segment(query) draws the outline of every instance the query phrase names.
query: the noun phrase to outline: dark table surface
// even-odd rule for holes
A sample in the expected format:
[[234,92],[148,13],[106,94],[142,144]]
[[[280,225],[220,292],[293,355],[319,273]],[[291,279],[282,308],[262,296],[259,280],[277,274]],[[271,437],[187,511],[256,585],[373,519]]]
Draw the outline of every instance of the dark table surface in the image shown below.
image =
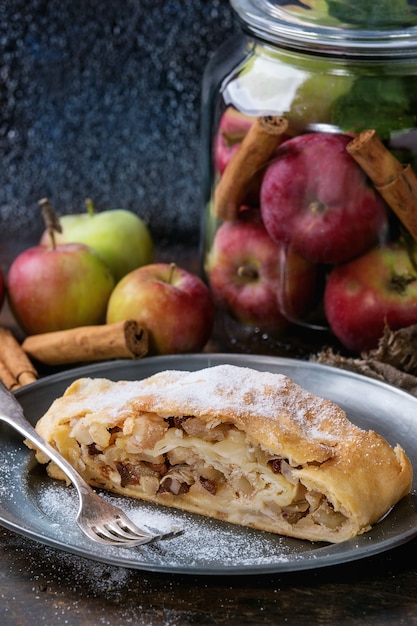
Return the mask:
[[[106,624],[112,625],[187,626],[197,624],[214,624],[236,626],[269,624],[326,625],[371,624],[384,625],[417,624],[417,539],[382,554],[340,565],[305,571],[245,576],[202,576],[145,572],[104,564],[58,550],[21,536],[0,527],[0,623],[18,625],[43,624],[48,626]],[[22,242],[2,242],[0,250],[0,265],[6,272],[10,261],[26,244]],[[165,261],[170,255],[192,269],[196,267],[196,252],[178,250],[161,252],[160,259]],[[6,305],[0,316],[0,325],[9,327],[20,334]]]

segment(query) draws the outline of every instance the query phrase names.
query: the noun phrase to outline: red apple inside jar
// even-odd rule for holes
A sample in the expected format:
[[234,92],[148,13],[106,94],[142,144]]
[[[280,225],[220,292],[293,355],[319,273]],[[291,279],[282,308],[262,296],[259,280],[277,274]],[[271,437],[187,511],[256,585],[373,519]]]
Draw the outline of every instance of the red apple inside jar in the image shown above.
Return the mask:
[[[417,42],[415,55],[401,53],[395,43],[380,42],[375,58],[332,48],[324,35],[319,54],[308,49],[308,43],[288,49],[270,31],[267,43],[259,34],[256,15],[240,14],[249,2],[232,3],[246,24],[249,36],[242,37],[240,56],[220,50],[208,66],[203,83],[203,94],[212,94],[205,103],[207,115],[203,118],[204,211],[202,237],[202,266],[227,338],[237,350],[287,354],[288,343],[306,329],[321,334],[323,344],[332,344],[343,351],[356,354],[376,348],[386,326],[393,330],[417,323],[417,216],[417,142]],[[339,32],[345,26],[332,14],[330,27]],[[294,9],[298,20],[307,20],[304,8]],[[362,45],[352,29],[353,47]],[[249,345],[252,337],[262,337],[262,342]],[[393,46],[394,58],[388,59],[388,47]],[[328,15],[319,14],[320,19],[330,20],[330,2]],[[291,23],[298,38],[305,36]],[[276,8],[281,15],[293,9]],[[219,82],[219,65],[224,73]]]

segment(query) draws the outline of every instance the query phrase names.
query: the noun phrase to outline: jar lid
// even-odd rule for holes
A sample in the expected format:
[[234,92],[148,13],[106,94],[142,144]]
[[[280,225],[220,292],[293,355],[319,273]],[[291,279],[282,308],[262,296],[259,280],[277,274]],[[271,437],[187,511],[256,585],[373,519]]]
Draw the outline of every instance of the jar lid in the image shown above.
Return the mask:
[[275,0],[230,0],[231,5],[242,22],[244,28],[254,35],[269,42],[287,46],[301,50],[315,51],[325,54],[342,54],[352,56],[414,57],[417,53],[417,0]]

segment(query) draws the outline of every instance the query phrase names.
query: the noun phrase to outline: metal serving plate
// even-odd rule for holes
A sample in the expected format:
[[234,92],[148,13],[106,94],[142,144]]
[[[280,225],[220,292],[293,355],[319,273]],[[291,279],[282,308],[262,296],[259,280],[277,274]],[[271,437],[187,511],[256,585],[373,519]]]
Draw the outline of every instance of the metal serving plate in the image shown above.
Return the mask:
[[[0,428],[0,524],[15,532],[52,547],[98,561],[129,568],[170,573],[213,575],[267,573],[313,569],[360,559],[386,551],[410,540],[417,535],[417,498],[414,484],[411,494],[404,499],[368,533],[340,544],[332,545],[302,541],[253,530],[107,493],[101,495],[121,506],[136,522],[165,529],[180,524],[185,532],[176,538],[137,548],[108,547],[91,542],[83,536],[74,521],[78,503],[75,491],[62,483],[49,479],[42,468],[33,460],[33,454],[10,427],[3,424]],[[335,402],[345,409],[350,420],[361,427],[377,431],[393,445],[399,443],[404,447],[413,464],[417,468],[417,398],[390,385],[324,365],[290,359],[258,356],[213,354],[149,357],[135,361],[114,361],[76,368],[44,378],[16,392],[29,420],[34,423],[73,380],[82,376],[105,377],[115,380],[143,378],[165,369],[194,370],[223,363],[227,363],[286,374],[307,389]]]

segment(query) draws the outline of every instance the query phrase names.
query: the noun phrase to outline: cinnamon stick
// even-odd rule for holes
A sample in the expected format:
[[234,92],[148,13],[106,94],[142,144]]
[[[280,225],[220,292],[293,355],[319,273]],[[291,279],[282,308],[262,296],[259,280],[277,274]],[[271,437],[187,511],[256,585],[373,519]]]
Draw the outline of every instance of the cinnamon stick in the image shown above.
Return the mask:
[[50,365],[58,365],[83,362],[89,362],[119,358],[139,358],[145,356],[148,351],[148,332],[133,319],[120,322],[95,326],[88,326],[71,329],[40,334],[26,337],[22,344],[22,348],[26,353],[40,362]]
[[14,390],[20,386],[17,380],[6,366],[1,360],[0,362],[0,380],[8,390]]
[[13,384],[13,388],[26,385],[37,380],[38,374],[35,368],[17,340],[15,338],[10,330],[6,328],[0,327],[0,360],[2,364],[2,370],[6,369],[14,378],[17,384]]
[[385,146],[376,134],[375,130],[370,129],[362,132],[347,145],[347,150],[372,181],[375,187],[413,237],[417,242],[417,176],[409,164],[404,166]]
[[238,149],[229,161],[215,190],[213,210],[216,217],[223,220],[230,220],[235,218],[244,199],[250,182],[255,173],[265,165],[283,139],[289,123],[281,116],[262,116],[257,117],[242,141]]

